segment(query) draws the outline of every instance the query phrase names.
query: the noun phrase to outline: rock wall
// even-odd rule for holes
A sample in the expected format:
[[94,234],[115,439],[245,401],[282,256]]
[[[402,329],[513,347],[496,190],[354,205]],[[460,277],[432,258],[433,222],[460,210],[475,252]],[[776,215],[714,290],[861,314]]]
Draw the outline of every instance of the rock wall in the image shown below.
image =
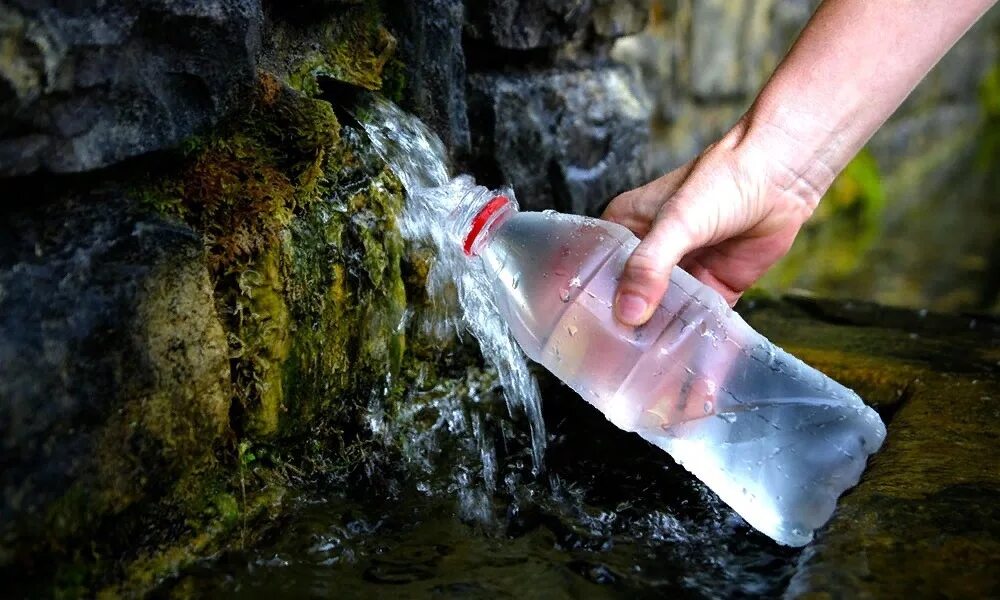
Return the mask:
[[[563,0],[464,3],[459,0],[436,0],[411,7],[395,21],[409,78],[401,102],[430,122],[450,147],[457,166],[490,184],[511,183],[525,206],[596,214],[613,196],[683,164],[715,140],[740,117],[808,19],[819,0],[751,0],[736,3],[719,0],[626,0],[614,2]],[[998,61],[1000,10],[995,8],[937,66],[838,181],[788,257],[763,281],[762,289],[779,292],[794,289],[945,309],[990,308],[996,301],[994,233],[1000,210],[987,177],[991,158],[979,159],[992,122],[980,91]],[[949,227],[921,226],[930,214],[945,218]],[[960,226],[967,233],[957,244],[948,231]]]
[[342,122],[332,107],[357,90],[391,87],[400,69],[391,59],[396,43],[376,2],[264,2],[240,0],[201,2],[108,2],[101,4],[0,1],[0,358],[0,571],[18,596],[141,594],[170,572],[235,543],[251,543],[280,510],[287,491],[320,476],[330,481],[390,457],[366,453],[365,408],[374,400],[390,406],[406,384],[405,369],[420,361],[420,339],[401,328],[406,308],[423,298],[422,281],[409,272],[395,218],[402,206],[402,191],[358,129]]

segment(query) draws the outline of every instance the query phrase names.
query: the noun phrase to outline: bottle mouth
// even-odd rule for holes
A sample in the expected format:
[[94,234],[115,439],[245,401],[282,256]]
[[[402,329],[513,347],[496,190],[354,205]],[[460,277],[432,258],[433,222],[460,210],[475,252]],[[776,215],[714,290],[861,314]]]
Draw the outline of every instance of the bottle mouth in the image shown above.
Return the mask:
[[463,249],[466,256],[473,256],[475,243],[481,234],[491,222],[494,216],[502,209],[510,204],[509,198],[504,195],[498,195],[485,204],[472,219],[470,229],[464,240]]

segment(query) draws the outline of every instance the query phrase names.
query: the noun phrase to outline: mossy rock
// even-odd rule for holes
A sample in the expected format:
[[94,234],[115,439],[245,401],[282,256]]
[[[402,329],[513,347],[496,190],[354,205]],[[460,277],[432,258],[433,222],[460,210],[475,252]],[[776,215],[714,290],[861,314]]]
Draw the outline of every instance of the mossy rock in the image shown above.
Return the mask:
[[[390,403],[400,394],[407,368],[405,320],[408,286],[422,297],[422,281],[404,278],[404,246],[395,221],[403,201],[402,189],[358,132],[343,126],[314,81],[319,74],[368,89],[378,88],[395,43],[380,25],[381,12],[370,2],[328,6],[306,20],[292,7],[272,10],[267,31],[271,44],[242,110],[214,129],[187,140],[180,148],[103,172],[39,186],[51,204],[6,212],[0,227],[9,234],[0,248],[0,304],[4,305],[0,418],[4,433],[5,467],[0,568],[26,582],[23,593],[139,595],[176,570],[233,543],[251,543],[278,512],[289,489],[320,477],[342,476],[371,459],[363,412],[373,400]],[[49,406],[32,414],[26,407]]]
[[203,517],[205,495],[218,488],[219,456],[229,441],[228,415],[231,395],[227,342],[217,314],[201,241],[191,230],[143,210],[121,193],[105,192],[66,197],[6,212],[0,222],[4,242],[0,257],[0,357],[0,416],[4,453],[0,569],[31,573],[56,572],[58,586],[95,585],[115,570],[114,561],[182,537],[183,524],[198,522]]
[[793,298],[784,302],[759,301],[747,313],[751,324],[793,353],[855,389],[881,412],[889,430],[882,450],[872,458],[860,484],[841,499],[833,520],[804,552],[787,593],[789,597],[902,597],[927,594],[929,589],[945,597],[988,597],[994,595],[1000,584],[995,566],[1000,552],[1000,476],[996,426],[996,400],[1000,395],[1000,325],[995,318],[950,316],[856,303]]

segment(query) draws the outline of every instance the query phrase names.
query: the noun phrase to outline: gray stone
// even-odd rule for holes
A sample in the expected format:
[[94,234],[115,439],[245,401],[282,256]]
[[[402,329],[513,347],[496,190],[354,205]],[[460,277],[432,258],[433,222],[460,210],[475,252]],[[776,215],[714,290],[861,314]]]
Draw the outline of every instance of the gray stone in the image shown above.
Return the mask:
[[120,512],[143,500],[163,495],[189,471],[213,462],[213,451],[228,427],[229,393],[228,345],[217,315],[200,239],[188,228],[133,212],[126,197],[103,194],[33,207],[27,202],[9,208],[0,221],[0,461],[0,566],[19,554],[16,548],[48,539],[65,540],[86,534],[100,519]]
[[689,75],[691,90],[695,97],[704,100],[712,100],[742,98],[755,90],[763,76],[763,71],[774,65],[763,67],[762,62],[769,45],[771,0],[753,0],[736,4],[719,0],[706,0],[693,3],[691,26]]
[[54,0],[0,0],[0,44],[5,50],[0,62],[0,177],[37,171],[80,172],[108,165],[123,159],[173,145],[226,113],[238,99],[242,84],[253,83],[263,17],[259,0],[112,0],[98,4],[58,2]]
[[635,0],[631,1],[611,0],[595,0],[593,11],[593,30],[599,36],[605,38],[616,38],[640,32],[646,24],[650,8],[650,0]]
[[485,0],[467,4],[469,31],[473,37],[503,48],[516,49],[530,49],[557,46],[593,33],[601,37],[612,38],[639,32],[645,24],[650,0]]
[[700,99],[724,99],[741,96],[746,92],[741,73],[741,45],[745,8],[743,2],[737,6],[724,0],[706,0],[693,3],[690,39],[689,77],[691,92]]
[[681,42],[671,35],[673,27],[655,26],[640,34],[626,37],[616,41],[612,48],[611,55],[615,60],[634,69],[654,104],[654,114],[657,119],[666,123],[672,122],[676,115],[679,92],[676,80],[678,57],[681,50]]
[[389,15],[395,22],[397,36],[400,41],[399,56],[407,66],[406,90],[402,100],[403,107],[422,118],[439,136],[454,156],[467,154],[469,150],[469,127],[465,97],[466,79],[465,58],[462,47],[464,12],[462,0],[429,0],[418,4],[407,4]]
[[494,162],[493,171],[502,181],[513,185],[522,204],[530,209],[553,208],[568,212],[593,214],[607,201],[619,193],[643,183],[648,175],[645,159],[649,134],[650,100],[625,67],[616,66],[565,72],[561,71],[536,72],[529,75],[475,75],[470,78],[470,121],[486,124],[485,130],[474,133],[474,144],[480,160]]

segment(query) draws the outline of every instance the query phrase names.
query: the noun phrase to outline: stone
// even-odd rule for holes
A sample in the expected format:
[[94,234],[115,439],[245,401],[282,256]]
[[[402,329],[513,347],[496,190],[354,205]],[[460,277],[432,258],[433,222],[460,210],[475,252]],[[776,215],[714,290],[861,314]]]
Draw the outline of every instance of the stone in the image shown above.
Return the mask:
[[645,24],[650,0],[514,0],[487,0],[483,2],[468,3],[468,29],[472,37],[502,48],[523,50],[558,46],[593,33],[600,37],[613,38],[639,32]]
[[0,444],[4,467],[0,473],[0,566],[6,567],[28,547],[51,548],[89,536],[105,519],[162,497],[175,498],[192,474],[215,465],[214,452],[226,438],[230,400],[228,344],[218,317],[200,239],[190,229],[135,210],[123,194],[108,191],[37,205],[25,202],[9,208],[0,221]]
[[464,6],[462,0],[432,0],[418,4],[408,4],[387,16],[395,21],[396,36],[400,39],[399,56],[406,66],[405,90],[400,97],[402,107],[418,116],[437,133],[454,157],[469,154],[470,136],[465,95],[466,85],[466,62],[462,45]]
[[741,3],[737,6],[724,0],[708,0],[693,3],[692,10],[688,72],[691,93],[697,98],[707,100],[729,99],[746,94],[741,68],[742,33],[745,22],[745,4]]
[[880,411],[889,431],[883,447],[872,459],[859,485],[842,498],[831,522],[801,556],[785,597],[905,597],[932,589],[943,597],[988,597],[1000,584],[995,560],[1000,554],[1000,472],[996,467],[1000,454],[996,440],[996,400],[1000,395],[1000,324],[995,317],[953,316],[860,303],[793,298],[783,303],[760,302],[748,313],[751,324],[796,355],[854,389]]
[[654,118],[667,124],[675,119],[677,106],[680,95],[676,80],[676,73],[682,45],[673,33],[673,28],[666,24],[655,24],[643,33],[618,39],[612,47],[611,54],[613,59],[634,69],[654,104]]
[[689,61],[689,80],[691,92],[696,98],[709,101],[741,99],[755,90],[777,62],[772,60],[765,65],[763,60],[769,45],[771,0],[756,0],[735,4],[717,0],[692,3]]
[[593,27],[596,34],[601,37],[613,39],[640,32],[646,24],[650,8],[651,0],[634,0],[626,3],[620,0],[595,0],[593,11]]
[[478,151],[479,165],[490,184],[511,184],[523,206],[530,209],[554,208],[566,212],[594,214],[615,195],[643,183],[649,173],[645,162],[651,102],[628,69],[619,66],[568,71],[551,70],[522,75],[480,74],[470,77],[470,121],[486,124],[483,130],[474,132],[473,147]]
[[0,177],[41,171],[61,173],[94,170],[130,157],[172,146],[217,120],[239,102],[243,83],[253,82],[263,17],[259,0],[167,1],[112,0],[95,5],[45,1],[4,0],[0,5],[0,46],[5,49],[0,61]]

